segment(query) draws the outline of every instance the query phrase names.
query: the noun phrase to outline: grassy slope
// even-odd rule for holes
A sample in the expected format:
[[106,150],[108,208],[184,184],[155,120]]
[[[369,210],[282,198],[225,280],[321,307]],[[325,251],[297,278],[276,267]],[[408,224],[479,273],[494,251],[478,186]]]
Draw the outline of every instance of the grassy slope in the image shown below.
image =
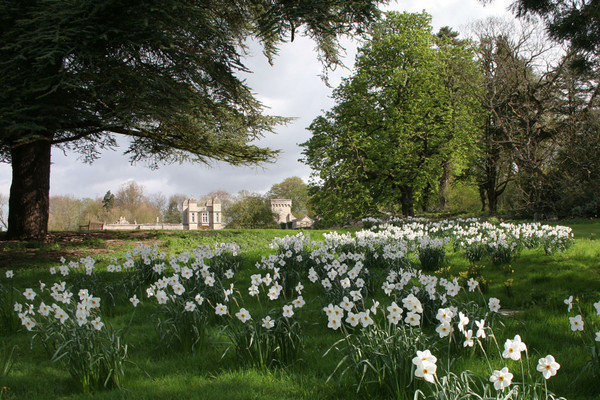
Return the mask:
[[[317,304],[309,302],[299,317],[318,324],[305,324],[306,350],[300,361],[284,370],[269,372],[240,368],[233,354],[224,352],[226,345],[217,339],[215,344],[202,352],[189,355],[160,348],[150,311],[142,305],[136,313],[129,340],[132,365],[127,368],[126,390],[97,393],[93,396],[79,394],[69,379],[68,373],[57,368],[48,361],[48,356],[38,343],[31,348],[29,336],[21,333],[0,337],[4,346],[19,345],[16,363],[9,377],[0,377],[0,387],[7,386],[9,392],[0,398],[29,399],[122,399],[335,399],[356,397],[349,380],[324,382],[337,363],[335,355],[321,357],[326,349],[339,337],[336,332],[324,330],[324,318]],[[570,399],[590,400],[600,398],[600,385],[587,373],[580,373],[587,356],[576,336],[571,333],[563,300],[570,294],[579,294],[588,307],[600,298],[600,223],[578,222],[572,224],[577,238],[575,246],[566,252],[547,256],[541,251],[526,251],[508,268],[485,267],[483,274],[490,283],[489,296],[500,297],[503,306],[523,312],[506,319],[506,330],[499,333],[499,340],[520,333],[532,353],[532,364],[541,356],[552,353],[562,365],[558,375],[550,380],[551,389]],[[48,279],[47,267],[54,264],[61,255],[76,256],[91,253],[102,259],[120,255],[139,241],[155,242],[173,252],[185,251],[198,244],[234,241],[242,246],[246,268],[238,275],[237,280],[246,282],[260,256],[269,252],[268,245],[272,238],[284,234],[280,230],[248,231],[233,231],[157,233],[135,238],[122,234],[116,238],[91,237],[82,242],[64,242],[43,246],[41,252],[37,243],[5,245],[0,252],[0,269],[7,267],[4,260],[9,260],[16,273],[15,284],[20,287],[35,286],[39,279]],[[117,327],[127,323],[130,306],[118,306],[110,320]],[[465,269],[467,263],[461,256],[451,256],[452,274]],[[467,359],[460,362],[468,369],[485,372],[487,368],[482,363]],[[511,293],[503,289],[506,279],[514,279]],[[316,240],[323,232],[310,232]],[[22,253],[33,253],[34,257],[22,257]],[[48,249],[52,257],[43,258]],[[305,299],[315,297],[306,292]]]

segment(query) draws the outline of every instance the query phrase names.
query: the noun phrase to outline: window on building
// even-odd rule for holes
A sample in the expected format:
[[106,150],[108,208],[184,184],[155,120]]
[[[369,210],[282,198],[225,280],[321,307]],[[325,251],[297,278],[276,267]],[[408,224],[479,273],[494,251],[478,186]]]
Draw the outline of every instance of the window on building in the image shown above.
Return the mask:
[[195,222],[195,213],[191,213],[191,222]]
[[206,213],[202,213],[202,222],[204,223],[208,223],[208,214]]

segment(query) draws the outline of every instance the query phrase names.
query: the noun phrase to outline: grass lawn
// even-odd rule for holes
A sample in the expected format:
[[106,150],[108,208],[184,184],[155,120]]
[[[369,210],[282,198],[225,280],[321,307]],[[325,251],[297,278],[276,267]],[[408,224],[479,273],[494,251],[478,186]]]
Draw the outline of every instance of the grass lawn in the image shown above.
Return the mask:
[[[8,375],[1,375],[3,353],[0,353],[0,389],[0,399],[311,399],[328,399],[381,398],[378,392],[356,394],[355,380],[350,376],[327,380],[339,361],[339,355],[332,352],[324,357],[326,350],[341,337],[339,332],[324,328],[328,322],[321,309],[325,300],[319,298],[316,291],[303,293],[308,305],[297,313],[303,329],[304,349],[298,361],[284,368],[261,370],[241,367],[233,351],[226,351],[228,344],[214,327],[211,344],[192,354],[172,350],[162,345],[155,328],[156,322],[151,305],[143,303],[137,308],[127,339],[130,357],[123,389],[81,394],[71,380],[67,371],[50,362],[50,358],[39,342],[31,342],[31,335],[21,329],[12,333],[0,333],[1,349],[5,353],[16,345],[12,368]],[[564,299],[571,295],[578,298],[582,307],[592,314],[592,303],[600,300],[600,221],[574,221],[560,224],[571,226],[575,234],[575,244],[565,252],[546,255],[541,249],[524,251],[511,265],[499,267],[482,262],[482,274],[490,287],[485,297],[499,297],[503,308],[512,311],[504,320],[505,327],[496,333],[500,342],[519,333],[527,345],[534,371],[537,358],[552,354],[561,365],[558,375],[549,380],[549,388],[558,395],[575,400],[600,399],[600,380],[584,368],[590,355],[577,334],[571,332]],[[234,281],[242,292],[246,291],[251,274],[256,273],[255,263],[263,256],[275,252],[267,247],[273,238],[296,232],[276,230],[224,230],[192,232],[93,232],[81,234],[58,233],[49,243],[0,242],[0,281],[5,282],[4,271],[13,268],[15,276],[12,282],[17,288],[37,287],[39,280],[50,282],[58,279],[49,275],[48,268],[59,265],[59,258],[76,259],[89,254],[106,265],[112,257],[120,257],[139,243],[154,243],[169,253],[189,251],[197,245],[221,242],[235,242],[240,245],[243,264]],[[125,300],[114,307],[104,319],[115,327],[124,327],[129,322],[132,306]],[[460,358],[458,366],[489,376],[487,365],[475,351],[465,350],[466,357]],[[468,263],[462,256],[451,252],[446,277],[457,276],[468,268]],[[310,231],[313,240],[320,240],[324,231]],[[118,274],[111,274],[106,281],[118,279]],[[492,361],[503,362],[497,354]]]

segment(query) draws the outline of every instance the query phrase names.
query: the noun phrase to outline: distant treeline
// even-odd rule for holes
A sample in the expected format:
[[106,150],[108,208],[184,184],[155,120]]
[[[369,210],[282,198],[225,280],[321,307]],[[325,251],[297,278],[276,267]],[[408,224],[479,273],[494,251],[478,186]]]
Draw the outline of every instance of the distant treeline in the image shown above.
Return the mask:
[[[291,177],[275,185],[264,195],[243,190],[236,195],[223,190],[212,191],[203,195],[191,194],[175,194],[168,197],[161,193],[147,193],[143,186],[133,181],[126,182],[115,192],[108,190],[103,197],[91,198],[77,198],[71,195],[50,196],[49,230],[55,231],[76,230],[90,222],[115,223],[122,217],[131,223],[152,223],[158,221],[168,223],[182,223],[182,201],[192,196],[201,202],[217,196],[222,202],[224,220],[227,226],[233,228],[276,227],[268,199],[284,197],[293,199],[292,211],[297,218],[312,214],[308,206],[307,185],[298,177]],[[0,210],[0,226],[4,214]]]

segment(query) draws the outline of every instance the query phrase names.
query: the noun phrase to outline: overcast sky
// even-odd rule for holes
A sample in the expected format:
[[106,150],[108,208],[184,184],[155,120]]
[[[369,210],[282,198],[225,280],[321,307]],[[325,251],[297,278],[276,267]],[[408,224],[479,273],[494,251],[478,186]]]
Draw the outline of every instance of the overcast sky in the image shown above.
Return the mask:
[[[315,55],[313,42],[305,38],[296,38],[294,42],[282,45],[274,65],[270,66],[257,46],[246,60],[246,64],[253,73],[247,76],[247,82],[260,100],[270,108],[267,113],[296,118],[291,124],[277,129],[277,134],[265,138],[259,143],[274,148],[281,149],[282,153],[277,162],[260,167],[234,167],[221,163],[215,163],[211,166],[188,164],[164,166],[157,170],[150,170],[143,164],[131,166],[122,151],[108,151],[92,165],[84,164],[78,160],[76,154],[64,154],[56,149],[52,154],[51,185],[51,195],[71,194],[77,197],[101,197],[108,190],[115,192],[121,185],[129,180],[134,180],[144,186],[147,193],[163,192],[166,196],[177,193],[196,196],[220,189],[235,193],[241,190],[264,192],[287,177],[299,176],[307,180],[310,174],[310,169],[297,160],[301,157],[301,149],[298,144],[308,140],[309,134],[306,128],[314,118],[334,105],[329,96],[332,90],[319,77],[323,70]],[[432,15],[434,30],[447,25],[463,33],[470,22],[492,16],[514,18],[506,9],[513,0],[496,0],[484,7],[479,0],[398,0],[389,4],[385,10],[417,12],[424,10]],[[334,87],[338,85],[342,77],[350,75],[356,52],[356,44],[348,40],[344,45],[347,50],[345,64],[349,69],[339,69],[330,74],[330,84]],[[8,194],[11,180],[11,170],[9,165],[0,163],[0,193]]]

